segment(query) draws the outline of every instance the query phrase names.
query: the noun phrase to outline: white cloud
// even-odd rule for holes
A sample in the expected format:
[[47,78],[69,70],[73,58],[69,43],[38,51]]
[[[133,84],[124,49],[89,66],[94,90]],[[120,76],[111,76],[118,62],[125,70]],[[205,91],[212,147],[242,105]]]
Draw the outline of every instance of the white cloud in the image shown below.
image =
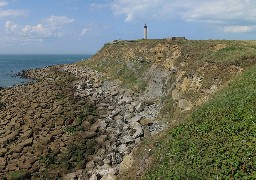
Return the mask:
[[112,5],[106,4],[97,3],[93,3],[91,4],[90,5],[90,9],[93,10],[107,8],[108,8]]
[[112,3],[111,8],[116,15],[125,15],[125,20],[128,21],[132,21],[136,19],[142,19],[149,18],[147,19],[154,18],[160,18],[168,12],[165,11],[170,11],[167,13],[171,14],[172,13],[172,9],[171,2],[167,0],[140,0],[142,1],[134,0],[116,0]]
[[49,37],[53,37],[56,36],[56,32],[50,28],[48,28],[44,25],[42,24],[38,24],[33,26],[29,25],[22,26],[22,25],[15,24],[15,23],[11,21],[7,21],[5,24],[5,29],[7,34],[15,36],[26,37],[30,37],[34,39],[37,38]]
[[46,23],[47,24],[52,27],[59,28],[61,28],[63,26],[74,22],[74,19],[69,18],[65,16],[56,16],[52,15],[52,16],[44,20]]
[[219,0],[193,0],[195,1],[187,0],[180,1],[178,0],[172,0],[174,1],[166,0],[114,0],[112,4],[112,9],[114,13],[120,15],[122,14],[126,16],[126,21],[136,20],[136,18],[161,18],[165,19],[178,18],[188,20],[205,20],[210,21],[218,19],[228,20],[235,19],[255,20],[256,10],[255,2],[252,0],[225,0],[227,1]]
[[0,7],[3,7],[8,5],[8,2],[4,1],[0,1]]
[[[162,20],[170,20],[174,19],[182,21],[198,22],[205,23],[213,24],[217,24],[222,27],[227,26],[227,27],[222,29],[226,32],[235,32],[239,30],[235,30],[233,31],[229,30],[228,25],[232,29],[239,29],[242,31],[246,32],[256,29],[252,28],[247,28],[256,23],[256,8],[254,0],[192,0],[194,1],[188,0],[171,0],[173,1],[167,0],[114,0],[111,4],[111,9],[115,15],[125,15],[125,21],[142,21],[149,22],[153,19]],[[231,26],[235,24],[238,24],[237,28]]]
[[10,9],[4,10],[0,9],[0,18],[7,17],[13,17],[24,16],[28,13],[26,11],[20,10],[16,10]]
[[11,37],[10,40],[11,41],[13,40],[15,43],[20,42],[28,42],[26,43],[33,42],[41,42],[45,40],[54,39],[62,37],[64,34],[63,29],[64,31],[64,25],[70,24],[71,23],[75,21],[65,16],[52,16],[35,25],[20,25],[15,23],[11,21],[6,21],[5,24],[5,29],[6,35],[7,37]]
[[251,32],[256,30],[256,26],[225,26],[224,28],[223,26],[223,31],[227,33],[242,33]]
[[7,21],[5,24],[5,28],[7,32],[14,32],[18,27],[19,26],[11,21]]
[[5,8],[9,3],[5,1],[0,1],[0,18],[9,17],[16,17],[23,16],[27,15],[27,12],[23,10],[6,9]]
[[81,30],[83,31],[79,34],[82,36],[86,35],[87,33],[87,31],[88,33],[90,29],[89,28],[85,28]]
[[242,20],[251,21],[255,21],[256,9],[255,4],[256,3],[251,0],[225,0],[227,1],[217,0],[213,1],[207,0],[205,1],[197,0],[196,6],[190,7],[184,15],[183,17],[186,19],[197,20],[212,20],[233,21],[237,21]]
[[80,36],[84,36],[89,34],[90,32],[90,35],[95,35],[100,34],[105,30],[109,28],[109,27],[105,25],[92,23],[88,23],[82,30],[81,29]]
[[103,26],[91,23],[90,23],[86,25],[82,30],[80,34],[80,36],[84,36],[91,32],[96,32],[98,28],[99,29],[103,29],[106,27],[103,27]]

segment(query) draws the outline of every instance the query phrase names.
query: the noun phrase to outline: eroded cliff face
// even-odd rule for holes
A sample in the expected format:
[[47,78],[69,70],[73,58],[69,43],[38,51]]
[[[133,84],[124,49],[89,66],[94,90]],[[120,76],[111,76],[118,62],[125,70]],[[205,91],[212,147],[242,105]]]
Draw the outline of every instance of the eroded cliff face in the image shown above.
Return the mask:
[[[234,61],[226,62],[221,62],[221,52],[233,45],[226,41],[190,41],[184,40],[180,41],[164,40],[143,40],[139,41],[123,41],[107,44],[88,62],[89,66],[105,73],[106,77],[118,79],[126,85],[130,83],[130,88],[138,92],[141,99],[147,99],[160,101],[164,107],[170,100],[172,105],[172,110],[177,115],[183,112],[188,111],[200,105],[208,100],[210,96],[216,92],[232,78],[243,71],[251,62],[250,58],[244,60],[244,64],[238,64]],[[131,81],[126,80],[133,76]]]
[[133,154],[134,150],[146,139],[154,138],[163,130],[183,121],[186,116],[195,108],[205,102],[216,92],[221,88],[227,85],[230,80],[255,62],[249,56],[243,55],[244,60],[240,64],[235,60],[224,61],[231,48],[239,45],[226,41],[199,41],[143,40],[137,41],[121,41],[107,44],[94,56],[88,60],[75,64],[52,67],[28,72],[29,77],[39,79],[38,83],[20,86],[10,89],[1,90],[0,113],[1,120],[0,139],[1,144],[0,149],[0,176],[9,178],[18,174],[22,177],[39,178],[49,178],[64,177],[68,179],[76,178],[85,179],[116,179],[118,174],[126,172],[129,168],[136,167],[135,174],[140,175],[150,162],[150,151],[146,151],[139,157]]

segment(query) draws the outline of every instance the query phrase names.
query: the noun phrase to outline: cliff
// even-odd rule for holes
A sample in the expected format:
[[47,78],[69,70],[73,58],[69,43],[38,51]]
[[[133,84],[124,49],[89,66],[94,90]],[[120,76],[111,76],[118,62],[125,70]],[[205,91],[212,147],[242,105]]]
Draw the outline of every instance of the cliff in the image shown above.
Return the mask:
[[[27,76],[39,80],[33,84],[19,86],[14,88],[1,90],[0,113],[1,124],[0,137],[1,146],[0,151],[0,175],[4,178],[59,178],[70,179],[74,178],[87,179],[145,179],[173,177],[187,178],[192,177],[191,172],[198,171],[194,166],[200,163],[195,160],[191,163],[176,160],[173,166],[172,161],[164,162],[169,158],[185,159],[191,155],[196,158],[190,147],[195,147],[188,141],[174,139],[179,128],[184,129],[179,132],[179,137],[190,137],[190,130],[183,127],[194,122],[193,117],[203,115],[197,114],[201,107],[206,107],[202,110],[211,115],[214,111],[207,109],[206,105],[217,99],[215,94],[221,93],[230,87],[235,89],[232,84],[249,72],[256,72],[250,69],[256,64],[256,43],[252,41],[196,41],[163,39],[155,40],[117,41],[107,44],[91,58],[76,64],[51,67],[28,71]],[[250,110],[246,116],[255,118],[254,110],[256,106],[250,106]],[[170,146],[187,153],[183,156],[178,155]],[[233,173],[221,172],[232,178],[235,174],[235,169]],[[178,175],[172,172],[177,169],[177,165],[181,165]],[[185,149],[179,149],[179,144],[184,144],[186,141]],[[207,132],[203,135],[211,142]],[[212,165],[202,164],[200,168],[207,167]],[[217,111],[214,117],[222,117]],[[194,123],[194,127],[200,127],[200,123]],[[249,84],[256,84],[251,81],[243,80]],[[255,93],[248,93],[251,97],[255,97]],[[200,156],[200,162],[206,160]],[[209,177],[206,172],[203,177]],[[200,139],[200,136],[192,136]],[[220,165],[216,165],[217,170]]]

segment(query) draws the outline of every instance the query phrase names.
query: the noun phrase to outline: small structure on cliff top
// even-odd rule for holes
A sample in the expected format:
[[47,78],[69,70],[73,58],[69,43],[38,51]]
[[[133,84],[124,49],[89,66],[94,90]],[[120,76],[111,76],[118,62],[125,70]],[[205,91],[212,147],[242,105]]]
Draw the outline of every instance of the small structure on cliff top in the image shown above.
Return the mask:
[[165,39],[169,40],[173,40],[171,41],[180,40],[188,40],[184,37],[172,37],[168,38]]
[[148,34],[147,29],[147,25],[145,23],[144,28],[144,39],[147,39],[147,32]]

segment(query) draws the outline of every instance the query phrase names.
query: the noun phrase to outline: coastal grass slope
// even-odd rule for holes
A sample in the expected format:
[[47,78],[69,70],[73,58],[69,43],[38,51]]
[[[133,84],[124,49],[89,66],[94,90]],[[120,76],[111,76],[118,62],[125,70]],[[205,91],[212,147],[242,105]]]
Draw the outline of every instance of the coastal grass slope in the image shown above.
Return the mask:
[[256,149],[255,145],[256,137],[256,66],[244,73],[227,87],[215,95],[213,99],[202,106],[193,112],[191,117],[188,118],[186,123],[177,126],[168,130],[164,136],[155,143],[154,155],[156,159],[153,166],[146,173],[144,177],[146,179],[226,179],[256,179]]

